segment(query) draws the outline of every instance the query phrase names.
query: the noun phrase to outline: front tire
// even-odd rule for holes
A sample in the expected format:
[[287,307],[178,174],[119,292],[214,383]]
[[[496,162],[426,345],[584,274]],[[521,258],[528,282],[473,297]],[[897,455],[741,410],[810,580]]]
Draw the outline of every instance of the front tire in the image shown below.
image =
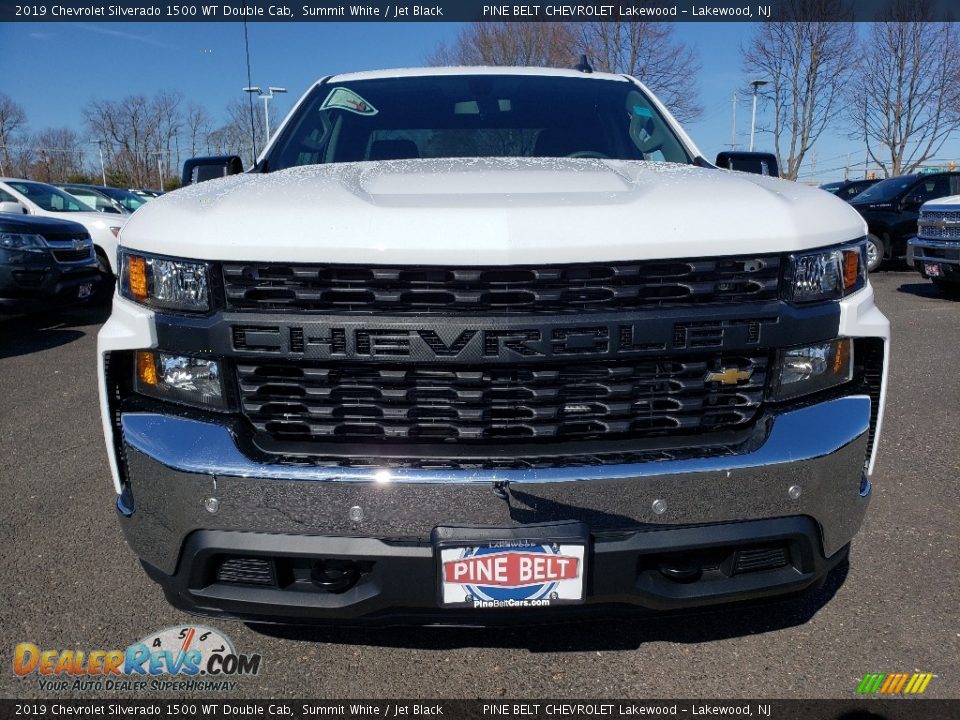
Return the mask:
[[872,272],[879,268],[885,258],[886,248],[884,241],[876,235],[870,233],[867,238],[867,268],[868,272]]
[[92,304],[103,303],[107,303],[112,300],[115,278],[113,274],[107,257],[103,251],[97,248],[96,253],[97,267],[101,276],[101,281],[91,301]]

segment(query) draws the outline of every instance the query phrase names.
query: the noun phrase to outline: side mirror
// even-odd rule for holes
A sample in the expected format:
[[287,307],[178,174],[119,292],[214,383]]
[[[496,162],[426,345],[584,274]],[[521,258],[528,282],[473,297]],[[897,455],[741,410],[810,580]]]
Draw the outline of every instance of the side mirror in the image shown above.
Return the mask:
[[192,158],[184,162],[181,183],[184,186],[243,172],[243,167],[241,157],[234,155],[214,156]]
[[902,210],[914,211],[919,209],[923,203],[923,200],[918,197],[914,196],[912,197],[908,197],[901,201],[900,206]]
[[723,151],[717,155],[715,166],[725,169],[734,170],[775,177],[779,177],[779,170],[776,157],[773,153],[738,151]]
[[5,213],[10,213],[25,214],[28,212],[26,208],[18,202],[14,201],[5,201],[0,203],[0,212]]

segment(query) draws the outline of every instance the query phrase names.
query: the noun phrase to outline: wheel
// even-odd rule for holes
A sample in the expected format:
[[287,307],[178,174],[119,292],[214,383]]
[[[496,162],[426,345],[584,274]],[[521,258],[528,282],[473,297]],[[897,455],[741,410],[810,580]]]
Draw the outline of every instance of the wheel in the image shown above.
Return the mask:
[[867,238],[867,269],[870,273],[880,267],[883,261],[885,253],[885,244],[879,237],[871,233]]
[[952,298],[960,298],[960,283],[948,281],[940,278],[932,278],[932,281],[937,288],[944,294]]
[[107,257],[103,251],[97,248],[96,253],[97,266],[101,276],[101,281],[92,299],[94,303],[100,302],[103,303],[110,302],[113,295],[115,280]]

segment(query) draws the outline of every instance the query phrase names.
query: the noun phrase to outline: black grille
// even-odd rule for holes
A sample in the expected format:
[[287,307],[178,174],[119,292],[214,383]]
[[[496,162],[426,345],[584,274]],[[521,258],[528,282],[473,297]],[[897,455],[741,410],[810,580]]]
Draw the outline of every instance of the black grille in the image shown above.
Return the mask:
[[222,269],[228,310],[412,314],[447,313],[493,314],[587,312],[773,300],[778,297],[779,256],[750,257],[503,267],[407,267],[331,265],[296,265],[272,263],[225,263]]
[[42,271],[19,271],[15,270],[12,274],[15,281],[20,287],[27,288],[37,288],[42,286],[47,277],[47,273]]
[[71,242],[75,240],[89,240],[90,236],[84,232],[57,232],[43,231],[43,237],[49,242]]
[[[620,450],[608,451],[596,448],[565,453],[544,455],[528,454],[519,449],[508,457],[497,457],[486,452],[479,458],[476,453],[427,455],[420,457],[395,457],[388,455],[370,455],[378,449],[366,443],[363,447],[367,454],[349,455],[320,455],[309,452],[298,455],[278,455],[275,460],[281,464],[305,467],[378,469],[463,470],[520,469],[524,470],[615,465],[661,462],[674,460],[728,457],[742,451],[743,443],[644,450]],[[512,452],[517,446],[507,446]],[[426,447],[418,444],[417,449]]]
[[735,556],[734,573],[738,574],[778,568],[787,565],[788,561],[786,545],[773,547],[766,547],[738,550]]
[[[499,443],[646,437],[736,428],[752,421],[761,403],[768,357],[759,355],[717,355],[613,362],[607,361],[496,367],[442,366],[418,367],[348,363],[329,365],[309,365],[284,362],[238,363],[237,371],[243,411],[253,425],[276,441],[325,440],[339,442]],[[734,369],[753,371],[736,385],[705,381],[708,373]]]
[[236,557],[225,559],[220,565],[217,575],[217,582],[274,586],[276,582],[273,565],[269,559]]
[[92,258],[92,246],[78,250],[68,249],[60,250],[53,250],[54,257],[58,262],[65,263],[78,262]]

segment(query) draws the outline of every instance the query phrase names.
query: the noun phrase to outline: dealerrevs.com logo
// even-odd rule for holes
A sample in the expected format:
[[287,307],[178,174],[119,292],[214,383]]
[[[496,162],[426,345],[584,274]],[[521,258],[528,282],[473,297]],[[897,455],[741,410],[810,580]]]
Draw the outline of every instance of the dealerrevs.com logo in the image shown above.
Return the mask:
[[188,625],[171,627],[152,633],[122,650],[70,650],[42,649],[35,644],[26,642],[17,645],[14,651],[13,672],[23,678],[36,677],[39,688],[44,691],[198,691],[233,690],[237,685],[237,678],[259,674],[262,664],[262,655],[237,653],[231,640],[219,631],[202,626]]

